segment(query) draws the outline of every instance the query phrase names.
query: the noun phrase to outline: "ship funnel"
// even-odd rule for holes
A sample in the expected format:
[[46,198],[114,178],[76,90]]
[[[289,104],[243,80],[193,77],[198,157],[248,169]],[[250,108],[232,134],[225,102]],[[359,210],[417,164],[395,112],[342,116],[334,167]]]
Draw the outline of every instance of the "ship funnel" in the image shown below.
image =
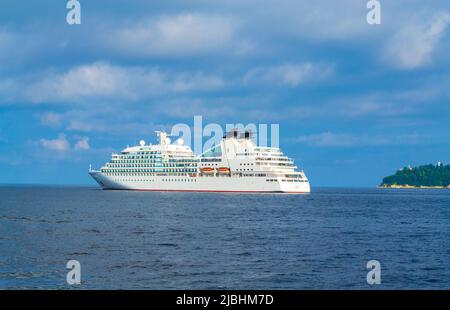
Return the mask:
[[237,138],[238,136],[238,129],[236,128],[231,129],[228,133],[227,131],[223,137],[224,138]]

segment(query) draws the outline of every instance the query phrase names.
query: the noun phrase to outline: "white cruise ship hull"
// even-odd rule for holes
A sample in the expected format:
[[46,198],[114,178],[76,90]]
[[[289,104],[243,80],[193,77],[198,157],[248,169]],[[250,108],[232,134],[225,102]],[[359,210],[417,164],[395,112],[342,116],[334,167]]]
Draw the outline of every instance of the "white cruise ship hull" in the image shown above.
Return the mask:
[[284,179],[270,179],[263,177],[252,177],[248,176],[244,177],[230,176],[204,176],[198,177],[182,176],[107,176],[99,171],[92,171],[88,174],[104,189],[119,190],[167,191],[217,192],[250,192],[259,193],[263,192],[272,193],[280,192],[285,193],[294,193],[301,194],[310,192],[310,186],[307,180],[300,182],[290,182]]

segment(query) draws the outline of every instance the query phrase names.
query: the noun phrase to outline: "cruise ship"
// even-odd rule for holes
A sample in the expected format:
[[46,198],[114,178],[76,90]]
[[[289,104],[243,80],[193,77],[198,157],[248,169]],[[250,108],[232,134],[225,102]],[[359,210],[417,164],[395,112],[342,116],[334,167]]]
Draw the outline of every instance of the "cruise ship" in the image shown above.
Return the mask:
[[252,139],[250,130],[240,133],[236,130],[232,130],[221,139],[220,144],[215,145],[200,155],[195,155],[190,147],[186,146],[181,138],[172,143],[166,132],[157,131],[158,143],[146,145],[145,141],[140,141],[139,145],[125,148],[118,154],[112,154],[111,160],[98,170],[89,169],[89,173],[96,182],[104,189],[160,191],[226,192],[281,193],[310,193],[310,187],[309,182],[304,172],[298,170],[293,160],[284,155],[279,148],[257,146]]

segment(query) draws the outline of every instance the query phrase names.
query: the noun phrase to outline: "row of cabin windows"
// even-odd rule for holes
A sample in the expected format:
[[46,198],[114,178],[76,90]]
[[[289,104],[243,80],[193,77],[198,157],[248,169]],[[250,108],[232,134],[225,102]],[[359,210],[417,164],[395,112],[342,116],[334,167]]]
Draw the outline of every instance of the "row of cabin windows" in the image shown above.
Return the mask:
[[283,179],[282,182],[307,182],[306,180],[294,179],[287,179],[289,180]]
[[[118,179],[115,181],[128,182],[154,182],[157,180],[153,179]],[[195,179],[164,179],[161,181],[168,182],[197,182],[197,180]]]
[[191,167],[195,168],[198,166],[196,165],[191,165],[171,164],[162,164],[157,165],[147,164],[135,164],[131,165],[115,164],[111,164],[109,163],[105,166],[113,168],[138,168],[142,167],[155,168],[171,167],[176,168],[191,168]]
[[221,158],[203,158],[202,157],[201,162],[220,162],[222,161]]
[[[128,156],[126,157],[114,157],[113,156],[112,161],[123,161],[138,160],[145,159],[156,160],[160,160],[164,157],[158,156]],[[167,158],[171,161],[179,161],[194,162],[198,162],[199,160],[195,158],[174,158],[171,156],[170,156]]]
[[124,160],[131,159],[158,159],[163,158],[159,155],[125,155],[127,156],[122,156],[114,157],[114,159],[120,159]]
[[151,177],[149,176],[170,177],[176,177],[181,176],[179,177],[196,175],[198,173],[167,173],[159,172],[145,173],[141,171],[142,172],[136,173],[138,172],[127,173],[123,173],[116,171],[111,172],[107,172],[101,171],[107,176],[121,176],[125,177],[136,176]]
[[257,160],[266,161],[290,161],[290,159],[289,158],[281,157],[259,157],[261,158],[257,158]]
[[[109,162],[114,163],[131,163],[150,162],[160,162],[163,160],[160,158],[153,159],[143,158],[136,158],[132,160],[123,160],[113,159]],[[174,163],[195,163],[200,162],[196,159],[167,159],[169,160],[164,160],[165,162]]]
[[164,179],[161,181],[166,182],[197,182],[197,180],[195,179]]
[[[142,151],[138,152],[131,153],[134,154],[142,155],[149,154],[161,154],[161,151]],[[124,154],[128,154],[130,153],[126,153]]]
[[275,167],[279,166],[282,167],[291,167],[295,166],[294,164],[290,163],[287,164],[283,163],[264,162],[257,162],[256,165],[264,166]]
[[198,169],[102,169],[101,172],[104,173],[152,173],[159,172],[178,173],[196,173]]

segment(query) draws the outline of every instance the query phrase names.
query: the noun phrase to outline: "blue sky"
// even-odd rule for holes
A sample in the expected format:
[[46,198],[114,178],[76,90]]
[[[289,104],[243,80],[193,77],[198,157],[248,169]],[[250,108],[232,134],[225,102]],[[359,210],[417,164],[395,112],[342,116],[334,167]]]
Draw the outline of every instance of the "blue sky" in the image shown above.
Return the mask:
[[168,129],[176,123],[193,124],[193,115],[202,115],[204,123],[280,123],[280,143],[283,150],[305,170],[313,186],[376,186],[383,177],[408,164],[416,165],[439,161],[450,162],[450,3],[446,1],[422,1],[410,0],[382,1],[382,25],[367,25],[366,0],[316,1],[152,1],[109,1],[81,0],[82,25],[66,24],[66,2],[61,0],[18,1],[3,0],[0,5],[0,183],[94,184],[86,173],[90,163],[98,167],[109,159],[110,153],[142,139],[154,141],[153,130]]

